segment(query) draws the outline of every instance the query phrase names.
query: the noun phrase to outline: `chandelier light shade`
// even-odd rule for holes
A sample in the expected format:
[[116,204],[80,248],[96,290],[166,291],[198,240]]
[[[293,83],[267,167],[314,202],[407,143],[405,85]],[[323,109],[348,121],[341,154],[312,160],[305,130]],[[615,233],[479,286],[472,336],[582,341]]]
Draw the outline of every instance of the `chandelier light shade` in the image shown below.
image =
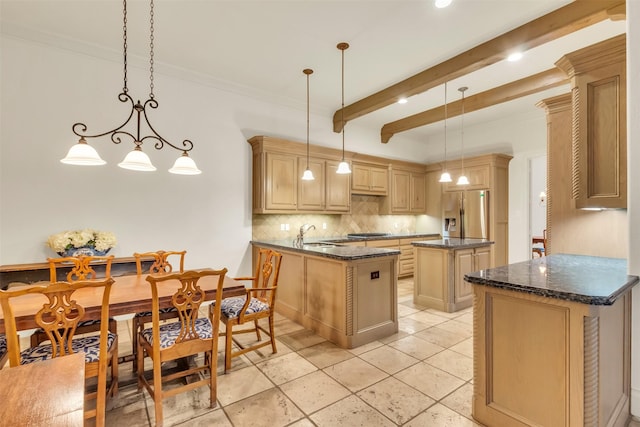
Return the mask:
[[304,69],[303,72],[306,76],[306,88],[307,92],[306,93],[307,105],[306,128],[307,155],[307,163],[306,168],[301,179],[304,180],[314,180],[313,172],[309,169],[309,110],[310,112],[309,103],[309,76],[313,73],[313,69]]
[[434,5],[438,8],[444,8],[449,6],[452,2],[452,0],[435,0]]
[[[67,155],[61,162],[65,164],[78,165],[101,165],[105,163],[94,148],[88,145],[86,139],[102,137],[108,135],[114,144],[120,144],[124,139],[134,144],[134,148],[118,166],[125,169],[140,171],[152,171],[156,170],[147,154],[142,151],[143,142],[153,143],[157,151],[165,147],[169,147],[182,152],[169,172],[176,174],[193,175],[202,173],[187,153],[193,149],[193,143],[186,139],[177,146],[160,136],[151,124],[147,114],[149,108],[156,109],[159,105],[153,94],[154,84],[154,2],[150,0],[150,90],[149,97],[143,104],[139,100],[135,102],[128,92],[127,81],[127,1],[123,0],[123,36],[124,78],[123,90],[118,96],[119,101],[131,104],[131,111],[125,122],[111,130],[96,134],[87,134],[87,126],[82,123],[75,123],[72,127],[73,133],[80,137],[79,142],[70,149]],[[135,119],[135,131],[130,132],[124,129]],[[150,133],[142,137],[141,129],[145,123]]]
[[445,82],[444,87],[445,100],[444,101],[444,162],[443,171],[439,180],[440,183],[447,183],[452,182],[451,176],[447,170],[446,163],[447,165],[447,116],[448,118],[447,109],[447,82]]
[[342,42],[337,45],[337,47],[341,52],[342,61],[341,72],[341,79],[342,85],[341,96],[341,111],[342,133],[342,159],[337,169],[336,174],[350,174],[351,170],[348,162],[345,161],[345,132],[344,109],[344,51],[349,48],[349,44],[345,42]]
[[465,185],[469,185],[469,181],[465,174],[464,165],[464,97],[464,93],[469,87],[460,87],[458,90],[460,91],[462,96],[461,105],[461,149],[462,153],[461,162],[461,169],[462,173],[455,184],[462,186]]

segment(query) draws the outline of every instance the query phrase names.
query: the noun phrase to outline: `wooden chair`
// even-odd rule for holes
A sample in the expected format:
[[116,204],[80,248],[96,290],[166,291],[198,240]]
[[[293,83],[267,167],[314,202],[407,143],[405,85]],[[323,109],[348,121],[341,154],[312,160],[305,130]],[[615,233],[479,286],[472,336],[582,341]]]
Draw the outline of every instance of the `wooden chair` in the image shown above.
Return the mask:
[[[547,231],[545,228],[543,231],[542,247],[537,246],[533,246],[532,249],[532,254],[536,254],[540,257],[545,256],[547,252],[546,250],[547,240]],[[540,242],[538,238],[538,240],[536,243]]]
[[[226,326],[226,331],[220,335],[225,335],[225,372],[231,368],[231,359],[250,351],[254,351],[270,344],[273,353],[277,353],[274,331],[274,312],[279,272],[283,255],[270,249],[260,249],[255,275],[251,277],[244,277],[234,278],[238,281],[252,281],[252,287],[246,289],[246,295],[224,299],[221,304],[221,320]],[[249,346],[245,346],[233,338],[233,327],[252,321],[255,325],[250,329],[237,329],[236,334],[250,333],[255,332],[258,342]],[[269,331],[265,330],[259,323],[259,319],[268,318],[269,326]],[[260,330],[269,336],[270,340],[261,342]],[[241,349],[234,352],[232,346],[233,342]]]
[[[97,377],[97,387],[95,392],[85,394],[85,419],[95,417],[96,426],[104,426],[105,418],[106,397],[117,393],[118,375],[117,349],[118,345],[117,335],[108,331],[109,297],[113,279],[108,278],[103,280],[92,280],[72,282],[57,282],[42,286],[23,287],[12,290],[0,291],[0,305],[3,310],[10,367],[31,363],[79,352],[85,352],[85,379]],[[49,342],[21,351],[16,322],[12,306],[19,304],[18,298],[42,294],[43,307],[34,315],[35,322],[45,333]],[[102,306],[100,318],[100,333],[88,336],[76,337],[77,327],[86,315],[85,309],[76,300],[73,293],[84,288],[93,288],[92,292],[102,291]],[[86,400],[96,399],[95,409],[88,409]],[[111,366],[111,383],[107,388],[107,369]],[[34,378],[33,381],[46,381],[46,378]]]
[[[144,386],[154,400],[156,426],[161,426],[163,422],[163,414],[162,399],[198,387],[206,385],[210,386],[210,407],[215,407],[217,392],[216,388],[218,339],[222,290],[227,269],[220,270],[190,271],[156,276],[150,275],[145,279],[151,284],[152,296],[152,327],[141,331],[138,338],[137,359],[137,376],[139,389]],[[199,309],[206,297],[197,282],[204,276],[218,276],[216,297],[210,317],[199,318]],[[205,352],[205,363],[201,366],[189,367],[185,370],[162,375],[161,363]],[[171,298],[172,304],[179,315],[179,321],[161,324],[159,293],[159,287],[176,289]],[[199,380],[166,389],[163,388],[163,382],[188,376],[209,370],[209,377],[202,375]],[[144,353],[153,360],[153,380],[149,383],[144,374]]]
[[5,365],[7,363],[8,359],[7,347],[6,338],[4,334],[0,334],[0,369],[2,369]]
[[[71,266],[71,270],[66,275],[66,281],[71,283],[79,281],[90,280],[96,279],[98,275],[92,265],[94,262],[104,262],[105,269],[104,278],[111,278],[111,266],[114,256],[81,256],[75,257],[47,258],[50,270],[50,283],[58,282],[58,268],[67,267]],[[87,333],[96,332],[100,330],[100,320],[88,320],[80,323],[77,328],[76,335]],[[43,330],[36,330],[31,336],[31,346],[34,347],[49,339]],[[109,331],[117,335],[117,322],[114,318],[109,318]]]
[[[186,254],[186,250],[180,251],[165,251],[161,250],[155,252],[135,253],[133,254],[136,261],[136,269],[138,277],[145,272],[142,263],[144,258],[153,258],[153,263],[146,272],[150,274],[165,273],[169,273],[173,272],[174,268],[169,259],[179,261],[179,272],[184,272],[184,259]],[[150,323],[152,320],[151,312],[142,312],[136,314],[132,320],[132,348],[134,353],[133,364],[134,371],[136,370],[137,360],[136,352],[137,350],[137,341],[139,332],[143,330],[146,323]],[[171,307],[166,309],[162,309],[160,315],[161,320],[174,319],[178,317],[176,310]]]

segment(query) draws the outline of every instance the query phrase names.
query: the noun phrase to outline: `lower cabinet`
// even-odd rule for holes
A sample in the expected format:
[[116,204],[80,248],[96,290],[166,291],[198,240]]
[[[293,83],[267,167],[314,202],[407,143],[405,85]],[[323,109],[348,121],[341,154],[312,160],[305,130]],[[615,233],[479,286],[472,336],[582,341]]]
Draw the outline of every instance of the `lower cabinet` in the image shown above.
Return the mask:
[[473,289],[471,285],[464,281],[464,275],[474,271],[490,268],[491,252],[491,245],[472,248],[454,249],[416,247],[414,279],[414,304],[449,312],[454,312],[471,306],[473,302]]

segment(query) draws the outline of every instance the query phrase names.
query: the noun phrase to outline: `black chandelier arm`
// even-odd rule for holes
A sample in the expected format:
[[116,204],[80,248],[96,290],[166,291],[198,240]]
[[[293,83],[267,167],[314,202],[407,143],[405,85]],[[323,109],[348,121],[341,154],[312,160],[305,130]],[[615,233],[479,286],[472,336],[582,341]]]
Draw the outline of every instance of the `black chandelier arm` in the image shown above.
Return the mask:
[[120,133],[132,137],[135,143],[136,138],[132,135],[124,131],[120,131],[131,119],[135,110],[134,107],[134,102],[132,98],[125,92],[123,92],[118,95],[118,99],[122,102],[130,102],[132,107],[131,111],[129,115],[125,121],[119,126],[113,129],[103,133],[91,135],[85,133],[87,130],[87,126],[83,123],[75,123],[72,127],[73,133],[80,137],[87,138],[95,138],[111,134],[111,139],[114,143],[118,144],[121,142],[120,138],[116,136],[116,133]]
[[149,98],[144,104],[142,111],[145,121],[147,125],[154,135],[148,135],[141,139],[141,142],[146,140],[148,138],[156,140],[154,147],[159,150],[162,149],[164,144],[166,144],[175,149],[180,151],[187,152],[193,150],[193,143],[189,140],[185,139],[182,143],[182,147],[173,144],[167,140],[162,137],[154,128],[151,124],[147,115],[146,110],[147,106],[154,108],[158,108],[158,102],[153,98]]

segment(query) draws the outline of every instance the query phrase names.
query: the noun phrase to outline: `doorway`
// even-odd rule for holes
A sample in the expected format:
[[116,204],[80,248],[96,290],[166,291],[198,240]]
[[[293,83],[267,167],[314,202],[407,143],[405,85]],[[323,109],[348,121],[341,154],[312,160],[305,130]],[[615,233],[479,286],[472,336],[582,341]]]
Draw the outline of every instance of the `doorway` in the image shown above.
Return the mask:
[[[547,219],[546,213],[547,201],[546,175],[547,155],[530,158],[530,174],[529,181],[530,185],[529,198],[530,196],[529,205],[530,209],[529,216],[529,245],[533,247],[533,238],[543,236],[547,227],[546,223]],[[543,246],[539,243],[536,243],[536,246]],[[532,257],[534,252],[531,250]]]

